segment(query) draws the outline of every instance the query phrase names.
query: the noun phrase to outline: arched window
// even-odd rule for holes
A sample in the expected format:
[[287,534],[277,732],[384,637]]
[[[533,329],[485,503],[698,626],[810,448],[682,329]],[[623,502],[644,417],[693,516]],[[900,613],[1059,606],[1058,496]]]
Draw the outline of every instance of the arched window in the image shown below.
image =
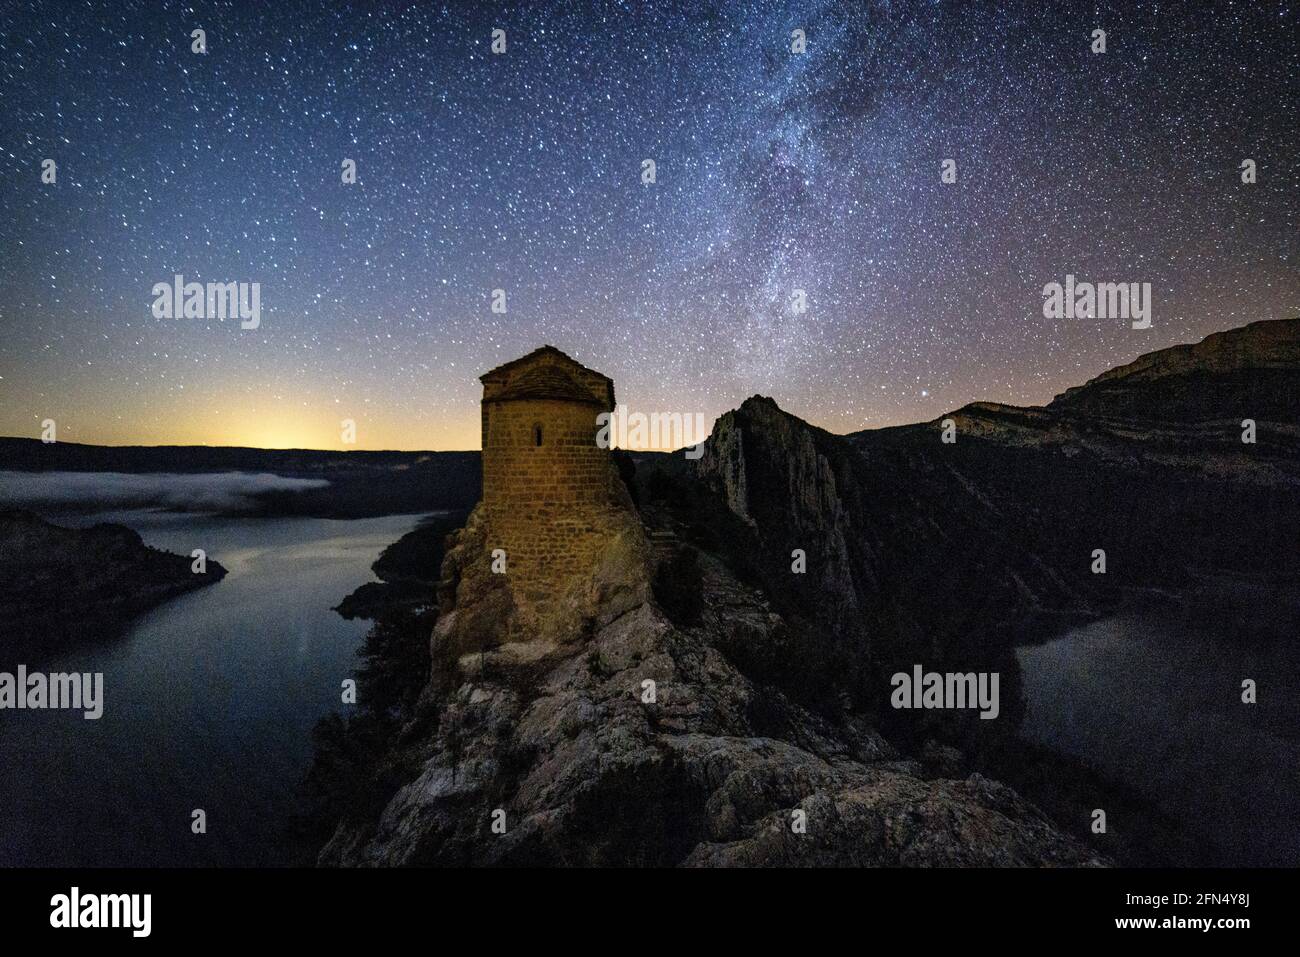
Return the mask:
[[532,428],[533,444],[536,447],[541,447],[543,443],[543,431],[541,423],[535,423]]

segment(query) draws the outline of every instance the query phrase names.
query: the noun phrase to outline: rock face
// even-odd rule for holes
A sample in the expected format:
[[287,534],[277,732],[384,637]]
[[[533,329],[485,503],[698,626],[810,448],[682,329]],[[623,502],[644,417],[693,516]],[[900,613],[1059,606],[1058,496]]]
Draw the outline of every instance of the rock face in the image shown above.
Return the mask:
[[[957,442],[941,442],[943,421],[834,437],[756,397],[719,419],[699,461],[645,454],[637,459],[631,494],[611,466],[612,522],[585,573],[566,579],[542,619],[522,615],[505,577],[490,573],[491,533],[481,509],[451,541],[445,562],[429,682],[383,762],[384,770],[407,769],[375,805],[345,816],[318,857],[325,865],[1095,865],[1104,860],[988,771],[1033,789],[1082,834],[1097,798],[1053,777],[1061,761],[1023,768],[1029,752],[1015,736],[1019,699],[1014,648],[1107,607],[1135,588],[1191,593],[1204,573],[1300,578],[1294,531],[1300,512],[1300,437],[1294,424],[1297,322],[1259,324],[1140,360],[1038,409],[976,403],[951,413]],[[916,664],[938,671],[1001,673],[1003,721],[889,708],[889,675]],[[1240,418],[1259,421],[1258,444],[1241,444]],[[1091,571],[1096,548],[1107,554],[1108,575]]]
[[139,534],[123,526],[105,523],[84,529],[66,528],[48,523],[28,511],[0,511],[0,620],[5,623],[0,648],[7,662],[18,661],[17,654],[45,653],[64,645],[116,636],[131,618],[177,594],[221,580],[227,571],[212,560],[202,575],[191,572],[191,559],[144,546]]
[[[718,420],[695,469],[698,478],[713,485],[732,512],[752,529],[765,551],[775,553],[787,567],[796,548],[802,550],[813,575],[822,618],[836,631],[857,630],[864,609],[879,589],[879,560],[871,541],[855,527],[856,520],[870,511],[842,440],[781,411],[772,399],[756,395]],[[811,579],[784,576],[789,587],[801,587]]]
[[[908,455],[955,478],[963,509],[976,512],[983,503],[1005,516],[1029,551],[1052,565],[1071,586],[1114,596],[1125,588],[1179,589],[1209,572],[1293,579],[1300,575],[1300,551],[1295,548],[1294,523],[1300,507],[1300,319],[1256,323],[1209,337],[1197,346],[1178,346],[1144,356],[1036,409],[976,402],[946,416],[956,423],[957,443],[940,445],[940,421],[848,436],[861,455],[879,460]],[[1108,574],[1091,575],[1091,552],[1099,548],[1107,552]],[[1255,443],[1243,443],[1243,419],[1255,420]]]
[[1210,335],[1197,344],[1175,346],[1144,355],[1132,362],[1103,373],[1082,386],[1069,389],[1050,403],[1052,409],[1084,411],[1100,415],[1189,421],[1209,416],[1248,417],[1294,423],[1300,400],[1300,318],[1262,322]]
[[[820,571],[802,599],[838,594],[839,602],[773,604],[760,578],[742,582],[722,553],[687,542],[672,508],[647,502],[638,514],[617,472],[609,478],[620,507],[611,510],[612,529],[586,574],[569,579],[541,617],[520,614],[510,575],[492,574],[490,516],[480,508],[450,541],[443,567],[441,610],[431,643],[432,677],[385,766],[418,769],[377,810],[344,819],[318,856],[323,865],[1093,865],[1102,857],[1064,834],[1012,790],[954,766],[943,780],[922,762],[903,759],[851,700],[863,689],[868,647],[857,618],[881,602],[862,528],[852,516],[867,504],[850,447],[756,398],[717,426],[693,480],[706,500],[687,516],[722,523],[722,537],[756,555],[799,539]],[[730,518],[755,539],[728,535]],[[652,546],[637,516],[656,526]]]
[[[612,545],[583,610],[590,625],[580,641],[502,645],[456,655],[438,647],[466,626],[454,625],[435,636],[434,677],[411,722],[407,754],[421,771],[395,793],[376,817],[343,822],[318,858],[323,865],[752,865],[1097,864],[1101,858],[1062,833],[1011,790],[973,775],[963,780],[926,780],[921,764],[905,760],[860,718],[826,719],[793,702],[781,689],[749,679],[717,645],[718,636],[743,636],[750,644],[779,643],[784,624],[762,595],[706,556],[699,567],[703,609],[697,626],[673,624],[650,596],[636,552]],[[502,612],[487,584],[467,581],[463,572],[448,617],[489,628]],[[473,518],[444,565],[468,570],[485,563]],[[804,812],[807,833],[794,833],[795,810]]]
[[[704,546],[728,553],[733,563],[747,563],[795,626],[818,634],[815,645],[836,677],[833,693],[846,693],[855,706],[878,711],[891,674],[919,663],[942,670],[1014,672],[1006,633],[1033,617],[1082,617],[1093,613],[1096,595],[1087,574],[1065,575],[1055,548],[1042,548],[1027,531],[1017,503],[994,501],[955,467],[950,446],[940,446],[938,429],[900,442],[867,444],[821,431],[780,410],[770,399],[755,397],[719,419],[696,469],[682,480],[711,489],[745,525],[731,532],[718,531]],[[680,517],[705,513],[698,496],[677,509]],[[807,561],[804,573],[791,573],[800,551]]]

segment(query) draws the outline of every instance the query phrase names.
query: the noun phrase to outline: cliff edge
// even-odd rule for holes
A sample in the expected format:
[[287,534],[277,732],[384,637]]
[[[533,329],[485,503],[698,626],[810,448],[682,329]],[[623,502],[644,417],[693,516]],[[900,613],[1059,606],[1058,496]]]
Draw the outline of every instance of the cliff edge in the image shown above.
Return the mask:
[[[1091,865],[1102,858],[1056,829],[1044,815],[1009,788],[979,775],[938,778],[916,761],[904,760],[860,715],[818,715],[750,666],[755,653],[779,654],[791,627],[758,588],[741,581],[717,558],[628,525],[608,539],[591,576],[567,590],[552,620],[529,632],[513,610],[506,575],[493,574],[490,534],[478,513],[452,541],[443,565],[443,608],[430,646],[431,680],[408,715],[384,766],[409,769],[405,780],[379,803],[340,822],[317,859],[323,865]],[[684,553],[690,574],[664,576],[664,567],[682,568]],[[693,589],[691,601],[677,601],[672,589]]]

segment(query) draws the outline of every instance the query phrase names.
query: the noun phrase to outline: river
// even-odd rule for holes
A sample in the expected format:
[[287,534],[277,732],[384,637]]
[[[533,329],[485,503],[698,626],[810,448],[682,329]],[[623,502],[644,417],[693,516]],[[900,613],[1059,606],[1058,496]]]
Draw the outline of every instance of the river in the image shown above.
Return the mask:
[[[1079,759],[1150,798],[1195,838],[1221,846],[1230,864],[1250,866],[1300,866],[1300,678],[1295,632],[1267,636],[1268,629],[1246,615],[1235,623],[1219,617],[1172,616],[1166,613],[1130,613],[1091,623],[1045,644],[1018,649],[1028,709],[1021,731],[1031,739]],[[1242,703],[1243,679],[1256,681],[1258,703]],[[1268,603],[1261,601],[1258,613],[1268,614]]]
[[[354,674],[367,621],[347,622],[330,609],[358,585],[375,579],[369,568],[382,549],[416,526],[421,516],[395,516],[358,520],[229,518],[137,510],[53,519],[65,525],[114,520],[138,530],[147,544],[186,555],[198,547],[229,570],[225,580],[166,602],[138,619],[120,640],[78,648],[43,661],[26,662],[31,670],[104,673],[104,714],[98,721],[70,711],[5,711],[0,723],[0,865],[91,866],[274,865],[287,863],[286,821],[295,807],[295,790],[311,759],[313,725],[331,710],[343,711],[341,682]],[[206,834],[191,833],[192,811],[206,811]]]

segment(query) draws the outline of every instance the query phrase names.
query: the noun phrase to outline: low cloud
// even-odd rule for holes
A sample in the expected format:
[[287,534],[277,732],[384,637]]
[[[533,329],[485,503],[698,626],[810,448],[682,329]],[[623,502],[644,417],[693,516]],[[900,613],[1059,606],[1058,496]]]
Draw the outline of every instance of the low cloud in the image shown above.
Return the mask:
[[227,472],[202,474],[86,472],[34,472],[0,471],[0,506],[83,510],[145,508],[191,512],[237,512],[252,509],[259,494],[270,492],[293,492],[326,487],[328,480],[289,478],[268,473]]

